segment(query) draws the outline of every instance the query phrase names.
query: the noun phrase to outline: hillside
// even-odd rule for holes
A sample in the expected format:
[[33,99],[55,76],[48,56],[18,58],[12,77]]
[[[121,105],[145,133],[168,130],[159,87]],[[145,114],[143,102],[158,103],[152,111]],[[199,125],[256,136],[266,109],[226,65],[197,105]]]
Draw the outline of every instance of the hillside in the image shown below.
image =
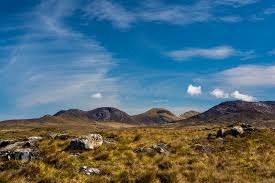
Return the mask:
[[161,108],[153,108],[144,113],[133,116],[132,117],[133,120],[136,121],[141,124],[164,124],[172,122],[178,120],[178,117],[171,112],[165,109]]
[[194,116],[200,114],[200,112],[194,111],[188,111],[184,113],[179,116],[180,119],[186,119]]
[[240,122],[244,122],[249,124],[253,124],[259,126],[275,126],[275,102],[269,101],[252,102],[238,101],[227,101],[229,102],[224,102],[218,105],[213,107],[207,111],[187,119],[181,121],[181,122],[198,123],[223,123]]
[[85,120],[96,121],[111,121],[127,123],[134,123],[134,122],[131,118],[131,116],[124,112],[118,109],[110,107],[101,107],[103,108],[98,108],[93,110],[87,111],[83,111],[76,109],[64,110],[60,111],[53,116],[56,116],[66,118],[76,118]]

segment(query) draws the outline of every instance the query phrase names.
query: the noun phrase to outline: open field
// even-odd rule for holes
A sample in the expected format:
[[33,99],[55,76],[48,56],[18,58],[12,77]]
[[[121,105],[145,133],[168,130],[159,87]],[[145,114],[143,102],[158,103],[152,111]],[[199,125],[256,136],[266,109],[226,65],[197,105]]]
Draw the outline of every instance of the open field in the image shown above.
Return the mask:
[[[221,127],[217,126],[193,126],[181,128],[176,128],[172,126],[166,126],[157,128],[153,127],[133,127],[125,126],[119,129],[117,124],[113,124],[109,127],[94,124],[86,125],[82,124],[81,128],[74,129],[66,129],[58,127],[44,127],[40,128],[22,127],[2,127],[0,133],[0,139],[13,139],[20,140],[33,136],[41,136],[44,138],[36,144],[34,148],[39,152],[39,160],[22,161],[14,160],[1,160],[0,165],[0,182],[14,182],[18,183],[31,182],[50,183],[69,182],[143,182],[216,182],[234,182],[238,183],[247,182],[263,182],[268,183],[275,182],[275,131],[272,129],[258,129],[254,132],[240,137],[227,136],[223,138],[206,139],[209,133],[215,133]],[[49,134],[54,133],[65,133],[79,136],[91,133],[100,133],[108,143],[105,143],[95,150],[77,151],[66,151],[71,139],[63,140],[51,138]],[[161,153],[154,151],[147,152],[142,150],[161,143],[167,145],[167,152]],[[101,171],[99,175],[85,175],[79,171],[82,166],[97,168]]]

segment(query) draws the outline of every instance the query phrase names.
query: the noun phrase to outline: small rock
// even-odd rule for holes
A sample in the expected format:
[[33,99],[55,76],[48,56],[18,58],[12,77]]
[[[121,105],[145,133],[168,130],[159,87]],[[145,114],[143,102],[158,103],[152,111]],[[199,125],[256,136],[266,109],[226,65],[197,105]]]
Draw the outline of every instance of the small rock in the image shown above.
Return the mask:
[[246,123],[242,123],[240,126],[243,128],[248,128],[252,127],[252,126]]
[[15,142],[12,140],[1,140],[0,143],[0,148],[5,147]]
[[29,139],[27,140],[32,141],[39,141],[43,139],[43,137],[39,136],[32,136],[27,138]]
[[18,149],[12,152],[9,152],[7,155],[7,159],[12,160],[10,159],[15,160],[31,160],[35,159],[35,157],[34,153],[31,149],[27,148],[23,149]]
[[89,168],[86,166],[84,166],[80,168],[80,173],[82,173],[88,175],[98,175],[102,172],[97,168]]
[[99,134],[90,134],[84,137],[72,140],[69,146],[68,147],[69,150],[91,150],[96,148],[102,145],[103,143],[103,137]]
[[66,140],[72,138],[77,138],[77,136],[66,134],[56,134],[54,138],[57,139],[62,140]]
[[168,144],[160,143],[158,144],[157,144],[152,147],[150,147],[156,151],[156,152],[161,153],[165,153],[169,151],[170,146]]
[[155,150],[151,148],[147,148],[139,147],[135,149],[135,152],[138,153],[147,153],[145,154],[153,152]]
[[236,137],[236,136],[241,135],[245,132],[244,131],[242,127],[240,126],[236,126],[231,129],[231,134]]
[[216,136],[217,138],[221,137],[225,137],[226,135],[225,131],[226,133],[225,129],[219,129],[217,132]]
[[255,131],[255,128],[253,127],[249,127],[244,129],[245,132],[249,132],[250,133]]

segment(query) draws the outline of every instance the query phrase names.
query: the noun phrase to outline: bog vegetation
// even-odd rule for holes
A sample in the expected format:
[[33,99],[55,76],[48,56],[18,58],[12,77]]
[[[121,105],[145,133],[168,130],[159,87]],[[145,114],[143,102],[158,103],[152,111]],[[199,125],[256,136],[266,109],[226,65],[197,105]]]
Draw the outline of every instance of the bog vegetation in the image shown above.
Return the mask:
[[[69,130],[63,131],[57,129],[43,128],[16,130],[2,130],[0,134],[0,139],[13,139],[17,140],[24,139],[30,136],[40,136],[44,138],[35,144],[35,148],[39,154],[39,158],[27,161],[2,159],[0,162],[0,183],[6,182],[23,183],[31,182],[48,183],[62,183],[109,182],[125,182],[142,183],[151,182],[155,183],[192,182],[234,182],[238,183],[247,182],[259,182],[270,183],[275,182],[275,131],[272,129],[259,129],[252,133],[247,133],[246,135],[234,137],[229,135],[223,138],[207,138],[209,133],[215,134],[220,127],[213,127],[206,126],[202,127],[187,127],[179,129],[166,127],[162,128],[129,128],[108,130],[100,129],[91,129],[85,132]],[[106,143],[93,150],[71,151],[67,150],[71,140],[69,137],[67,140],[52,138],[49,134],[54,133],[70,134],[78,136],[90,133],[97,133],[102,135]],[[82,166],[92,167],[100,170],[100,174],[94,174],[88,175],[81,172],[80,170]],[[163,152],[151,150],[156,144],[163,144],[167,145],[167,149]]]

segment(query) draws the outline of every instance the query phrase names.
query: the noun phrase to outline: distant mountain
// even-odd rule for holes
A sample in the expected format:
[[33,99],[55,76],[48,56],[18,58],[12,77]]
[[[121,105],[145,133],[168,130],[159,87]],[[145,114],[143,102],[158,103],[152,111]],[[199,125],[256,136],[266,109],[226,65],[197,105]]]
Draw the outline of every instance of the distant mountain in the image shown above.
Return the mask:
[[200,112],[194,111],[188,111],[184,113],[179,116],[180,119],[186,119],[196,115],[200,114]]
[[67,118],[78,118],[93,121],[111,121],[129,123],[134,123],[134,122],[131,117],[131,116],[124,112],[118,109],[110,107],[101,107],[103,108],[99,108],[89,111],[83,111],[76,109],[64,110],[60,111],[53,116],[55,116]]
[[182,122],[197,123],[201,122],[216,123],[223,123],[242,122],[262,126],[275,126],[275,102],[271,101],[252,102],[238,101],[230,101],[228,102],[224,102],[218,105],[213,107],[205,112],[181,121]]
[[178,117],[171,112],[165,109],[161,108],[153,108],[144,113],[132,116],[132,119],[138,123],[141,124],[164,124],[176,121],[177,119],[178,121]]

